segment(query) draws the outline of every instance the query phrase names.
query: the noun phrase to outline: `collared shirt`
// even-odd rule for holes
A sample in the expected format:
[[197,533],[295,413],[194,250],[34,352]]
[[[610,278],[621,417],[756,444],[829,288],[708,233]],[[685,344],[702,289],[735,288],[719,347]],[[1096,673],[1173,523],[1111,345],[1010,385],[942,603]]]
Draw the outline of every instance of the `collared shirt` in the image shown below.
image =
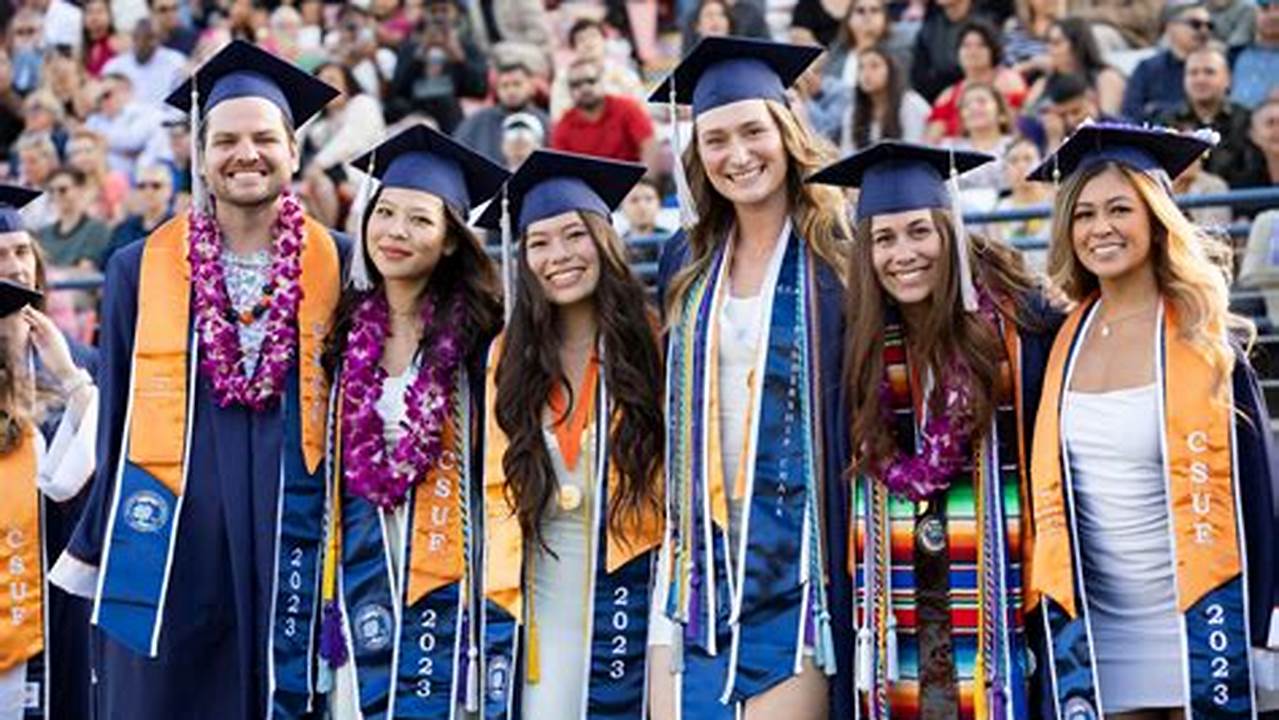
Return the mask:
[[1168,49],[1164,49],[1138,64],[1131,76],[1126,87],[1122,105],[1122,114],[1132,122],[1152,122],[1162,113],[1173,110],[1184,101],[1184,74],[1185,62]]
[[1221,176],[1233,187],[1238,186],[1239,176],[1244,164],[1243,160],[1249,136],[1250,113],[1248,109],[1236,103],[1226,101],[1210,121],[1204,121],[1185,101],[1173,111],[1166,113],[1159,118],[1160,124],[1183,129],[1211,129],[1221,136],[1221,142],[1209,152],[1204,168],[1210,173]]

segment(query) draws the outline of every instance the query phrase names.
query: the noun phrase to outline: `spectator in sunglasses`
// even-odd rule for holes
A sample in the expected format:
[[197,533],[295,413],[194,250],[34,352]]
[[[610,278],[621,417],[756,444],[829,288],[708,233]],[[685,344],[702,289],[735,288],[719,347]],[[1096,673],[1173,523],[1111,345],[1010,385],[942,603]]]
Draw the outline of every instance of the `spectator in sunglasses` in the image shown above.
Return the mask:
[[99,267],[105,267],[110,256],[117,250],[135,241],[146,237],[172,216],[173,182],[171,171],[162,164],[148,165],[139,170],[134,187],[129,199],[130,213],[112,232],[110,241],[99,259]]
[[1185,99],[1184,81],[1185,61],[1190,53],[1205,46],[1213,37],[1213,22],[1206,5],[1202,0],[1171,0],[1164,9],[1164,35],[1166,47],[1137,65],[1127,85],[1122,106],[1122,115],[1134,122],[1155,122],[1160,114],[1175,110]]
[[98,259],[109,241],[110,231],[106,224],[90,216],[89,211],[92,201],[89,180],[82,171],[65,165],[53,173],[47,185],[47,190],[56,214],[56,221],[40,230],[39,241],[51,266],[58,267],[79,267],[87,269],[98,269]]

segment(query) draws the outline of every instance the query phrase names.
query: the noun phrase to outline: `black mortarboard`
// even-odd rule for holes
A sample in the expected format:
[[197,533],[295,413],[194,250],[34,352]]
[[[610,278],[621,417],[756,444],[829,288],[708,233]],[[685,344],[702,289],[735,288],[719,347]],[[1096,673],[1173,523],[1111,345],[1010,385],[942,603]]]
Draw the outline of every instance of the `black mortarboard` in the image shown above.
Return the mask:
[[0,318],[8,317],[25,306],[37,303],[43,297],[42,293],[24,285],[8,280],[0,279]]

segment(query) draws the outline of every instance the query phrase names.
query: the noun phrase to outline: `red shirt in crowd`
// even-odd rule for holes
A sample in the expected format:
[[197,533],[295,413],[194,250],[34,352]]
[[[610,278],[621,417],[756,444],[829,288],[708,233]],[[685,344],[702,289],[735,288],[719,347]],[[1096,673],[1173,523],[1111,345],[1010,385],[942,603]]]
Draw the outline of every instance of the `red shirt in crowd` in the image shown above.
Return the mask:
[[594,120],[588,119],[579,108],[574,107],[565,112],[553,129],[550,146],[554,149],[624,161],[641,161],[641,148],[654,134],[653,125],[645,108],[632,98],[616,95],[605,95],[601,116]]

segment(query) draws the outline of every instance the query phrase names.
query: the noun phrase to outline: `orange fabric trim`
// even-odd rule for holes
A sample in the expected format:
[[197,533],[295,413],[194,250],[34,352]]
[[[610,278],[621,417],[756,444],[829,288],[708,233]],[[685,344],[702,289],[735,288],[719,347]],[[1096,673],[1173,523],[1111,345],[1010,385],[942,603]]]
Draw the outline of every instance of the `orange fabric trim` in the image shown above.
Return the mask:
[[[1164,396],[1166,471],[1172,510],[1172,528],[1176,558],[1179,609],[1185,613],[1206,594],[1242,573],[1242,561],[1238,540],[1233,481],[1231,439],[1232,406],[1213,401],[1214,372],[1199,350],[1179,337],[1172,303],[1164,302],[1165,359]],[[1208,331],[1224,338],[1224,330],[1218,326]]]
[[8,670],[32,658],[44,650],[43,625],[43,600],[39,493],[37,489],[37,462],[33,429],[24,427],[18,446],[0,458],[0,507],[4,508],[3,519],[0,523],[0,586],[0,672]]
[[554,430],[560,450],[567,468],[571,470],[576,469],[584,433],[592,419],[599,373],[599,361],[597,352],[593,351],[588,360],[577,397],[578,402],[566,419],[568,400],[564,387],[557,383],[552,385],[547,401],[552,414],[556,419]]
[[1069,315],[1058,332],[1049,355],[1034,432],[1035,441],[1031,467],[1033,501],[1032,505],[1034,534],[1032,563],[1026,570],[1032,594],[1026,598],[1026,610],[1030,609],[1038,602],[1040,595],[1046,595],[1062,606],[1069,617],[1074,618],[1078,613],[1074,583],[1074,568],[1071,547],[1072,540],[1066,514],[1062,467],[1060,417],[1065,372],[1071,349],[1084,317],[1095,301],[1095,296],[1079,304]]
[[[187,417],[187,369],[190,320],[190,269],[187,257],[188,231],[186,218],[178,217],[164,224],[145,241],[139,282],[132,393],[132,415],[128,433],[129,459],[147,471],[178,496],[182,493],[182,466]],[[298,313],[299,347],[298,364],[301,382],[302,444],[308,472],[315,472],[323,455],[328,383],[318,361],[340,290],[340,263],[335,243],[322,225],[305,217],[302,257],[302,298]]]
[[[451,449],[445,451],[436,465],[430,468],[414,494],[413,529],[411,540],[411,565],[409,569],[407,605],[411,605],[421,598],[440,588],[456,582],[464,577],[465,567],[462,520],[459,495],[462,491],[461,481],[461,469],[465,460]],[[459,429],[451,422],[445,425],[442,438],[445,448],[455,448],[460,437]],[[469,448],[463,447],[461,452],[469,452]]]

